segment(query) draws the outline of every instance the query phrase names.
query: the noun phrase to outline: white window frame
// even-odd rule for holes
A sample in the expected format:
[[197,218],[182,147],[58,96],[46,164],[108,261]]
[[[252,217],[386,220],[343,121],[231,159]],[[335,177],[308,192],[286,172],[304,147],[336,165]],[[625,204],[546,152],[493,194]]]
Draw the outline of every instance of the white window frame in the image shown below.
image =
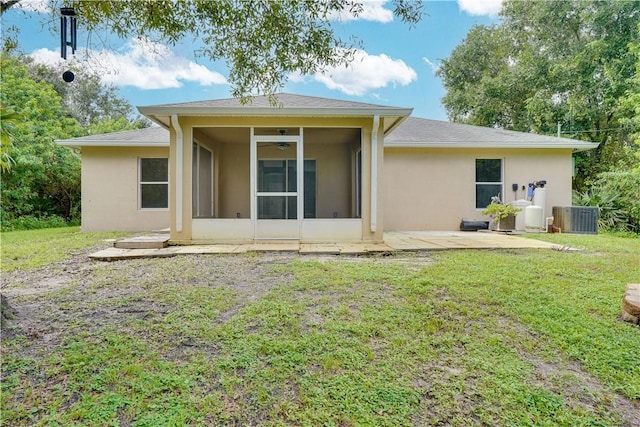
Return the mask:
[[[474,158],[474,182],[475,180],[474,189],[474,206],[477,211],[481,211],[487,208],[485,207],[477,207],[477,189],[478,185],[500,185],[500,190],[499,195],[504,203],[504,182],[505,162],[505,158],[486,157],[488,158]],[[477,160],[500,160],[500,182],[475,181],[477,174]]]
[[[165,211],[169,210],[169,203],[170,199],[169,188],[169,157],[139,157],[138,160],[138,209],[145,211]],[[167,186],[167,208],[146,208],[142,206],[142,186],[150,184],[163,184]],[[154,181],[150,182],[142,181],[142,161],[149,159],[163,159],[167,161],[167,181]]]

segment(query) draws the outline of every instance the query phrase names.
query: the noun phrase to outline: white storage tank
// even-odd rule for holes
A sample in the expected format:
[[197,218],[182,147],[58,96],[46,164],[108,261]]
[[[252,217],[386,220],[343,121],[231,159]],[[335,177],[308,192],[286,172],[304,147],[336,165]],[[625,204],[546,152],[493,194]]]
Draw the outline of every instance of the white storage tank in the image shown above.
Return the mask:
[[509,203],[516,208],[522,209],[516,216],[515,221],[515,231],[526,231],[525,216],[526,208],[532,205],[531,201],[523,199],[519,199]]
[[[543,220],[545,216],[546,204],[546,194],[547,190],[543,187],[537,187],[534,192],[533,201],[533,205],[540,206],[543,210],[542,215]],[[544,227],[545,225],[541,220],[540,227]]]
[[525,226],[526,232],[535,233],[539,233],[543,226],[543,222],[544,218],[543,213],[544,209],[540,206],[532,205],[525,208]]

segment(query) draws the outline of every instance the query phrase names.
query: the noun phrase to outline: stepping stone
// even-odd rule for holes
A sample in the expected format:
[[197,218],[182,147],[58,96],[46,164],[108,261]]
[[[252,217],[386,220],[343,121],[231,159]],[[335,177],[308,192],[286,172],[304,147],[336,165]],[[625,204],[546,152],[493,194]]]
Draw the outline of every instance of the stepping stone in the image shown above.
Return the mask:
[[628,284],[623,298],[622,307],[622,316],[623,320],[636,324],[640,324],[640,284]]
[[168,247],[169,236],[165,234],[166,235],[152,235],[142,236],[120,239],[114,243],[114,247],[120,249],[159,249]]

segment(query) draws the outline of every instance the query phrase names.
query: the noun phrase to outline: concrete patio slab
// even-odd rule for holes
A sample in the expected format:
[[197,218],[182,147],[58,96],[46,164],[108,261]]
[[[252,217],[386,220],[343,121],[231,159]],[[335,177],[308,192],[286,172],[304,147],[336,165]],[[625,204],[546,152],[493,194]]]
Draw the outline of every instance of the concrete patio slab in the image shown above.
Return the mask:
[[175,254],[222,254],[235,253],[246,252],[246,250],[241,250],[243,245],[235,244],[218,244],[214,245],[195,245],[179,246],[175,246]]
[[547,242],[526,238],[524,236],[487,231],[471,232],[460,232],[452,231],[450,232],[385,232],[385,243],[399,250],[446,249],[515,249],[538,248],[553,248],[558,245]]
[[296,240],[294,241],[264,241],[260,242],[250,243],[243,245],[246,249],[247,252],[255,251],[256,252],[295,252],[299,251],[300,247],[300,242]]
[[363,243],[364,248],[368,252],[375,253],[394,252],[396,249],[390,245],[388,245],[384,243]]
[[173,248],[151,249],[127,249],[111,247],[94,253],[89,255],[89,258],[98,261],[112,261],[130,259],[147,258],[170,257],[175,256],[176,252]]
[[357,255],[364,254],[368,251],[365,248],[364,244],[358,243],[338,243],[337,245],[340,251],[340,255]]
[[299,254],[314,254],[335,255],[339,255],[341,252],[340,248],[338,244],[309,244],[301,243],[299,249]]
[[261,241],[242,244],[218,244],[174,246],[158,249],[135,249],[109,248],[90,255],[91,259],[106,261],[152,257],[165,257],[186,254],[223,254],[253,252],[295,252],[305,255],[358,255],[380,253],[393,253],[397,251],[415,251],[471,249],[567,249],[554,244],[520,236],[493,232],[384,232],[385,243],[301,243],[297,241]]

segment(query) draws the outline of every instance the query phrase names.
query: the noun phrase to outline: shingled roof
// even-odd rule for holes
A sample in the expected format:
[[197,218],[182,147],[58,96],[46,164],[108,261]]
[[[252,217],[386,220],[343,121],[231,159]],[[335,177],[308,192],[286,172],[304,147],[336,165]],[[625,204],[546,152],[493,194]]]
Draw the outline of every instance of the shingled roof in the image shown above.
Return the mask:
[[[392,148],[567,148],[577,151],[593,149],[597,144],[578,140],[455,123],[410,117],[405,117],[412,111],[411,109],[348,101],[283,93],[277,95],[278,105],[274,106],[266,96],[254,97],[250,103],[244,104],[234,98],[139,107],[140,111],[164,126],[169,127],[168,118],[170,114],[199,115],[232,115],[255,116],[265,115],[280,116],[360,116],[370,114],[386,114],[394,124],[388,127],[384,139],[385,147]],[[164,127],[152,127],[145,129],[89,136],[65,140],[57,141],[60,145],[73,146],[169,146],[169,133]]]
[[292,94],[281,93],[275,95],[276,103],[272,103],[269,97],[263,96],[252,97],[247,104],[242,104],[239,99],[235,98],[137,107],[140,113],[162,126],[167,127],[171,125],[170,116],[231,117],[310,117],[314,118],[333,117],[344,117],[355,118],[379,116],[383,119],[385,135],[389,133],[407,117],[412,113],[413,109],[317,97]]
[[598,144],[579,140],[521,132],[449,122],[409,117],[389,135],[385,137],[385,147],[409,148],[413,147],[452,148],[570,148],[576,151],[581,151],[595,148]]
[[56,140],[59,145],[75,147],[88,146],[110,146],[119,147],[134,146],[157,147],[169,147],[169,132],[165,128],[154,126],[146,128],[126,131],[92,135],[64,140]]
[[344,110],[365,109],[379,109],[386,110],[390,109],[399,110],[413,110],[404,108],[335,99],[285,93],[275,94],[275,104],[272,103],[269,97],[265,96],[258,96],[250,98],[248,102],[244,104],[237,98],[207,100],[191,102],[165,104],[139,107],[142,110],[155,109],[157,108],[175,110],[188,109],[240,109],[249,111],[253,109],[269,109],[275,111],[284,108],[335,110],[340,111]]

